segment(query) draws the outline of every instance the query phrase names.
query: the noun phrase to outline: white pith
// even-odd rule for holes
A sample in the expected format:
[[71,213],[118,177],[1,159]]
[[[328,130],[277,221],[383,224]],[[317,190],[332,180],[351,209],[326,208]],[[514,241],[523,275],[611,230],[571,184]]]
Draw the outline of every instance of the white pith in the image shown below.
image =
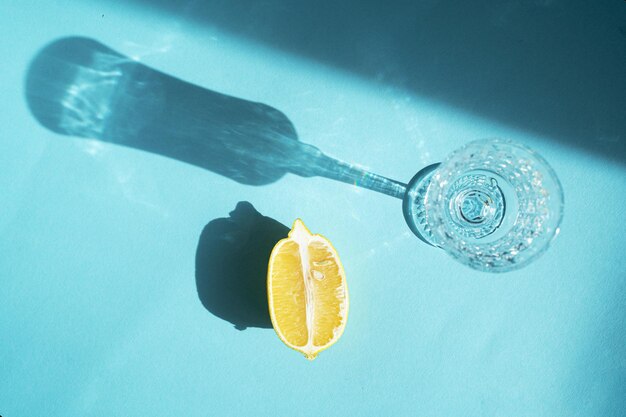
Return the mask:
[[300,348],[307,354],[313,351],[314,304],[314,298],[313,283],[311,282],[309,258],[308,247],[312,236],[300,221],[295,221],[294,227],[289,236],[298,244],[303,277],[305,286],[306,318],[307,336],[307,344]]

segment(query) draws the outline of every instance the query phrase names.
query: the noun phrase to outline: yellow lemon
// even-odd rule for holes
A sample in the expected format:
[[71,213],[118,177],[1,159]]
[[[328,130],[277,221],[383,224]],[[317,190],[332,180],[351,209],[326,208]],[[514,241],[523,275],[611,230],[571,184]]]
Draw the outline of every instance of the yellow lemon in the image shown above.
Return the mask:
[[329,241],[321,235],[311,233],[300,219],[297,219],[287,237],[276,244],[270,256],[267,283],[269,311],[273,326],[280,339],[288,346],[304,354],[307,359],[313,360],[319,352],[334,344],[341,336],[346,324],[349,305],[348,292],[344,270],[336,251]]

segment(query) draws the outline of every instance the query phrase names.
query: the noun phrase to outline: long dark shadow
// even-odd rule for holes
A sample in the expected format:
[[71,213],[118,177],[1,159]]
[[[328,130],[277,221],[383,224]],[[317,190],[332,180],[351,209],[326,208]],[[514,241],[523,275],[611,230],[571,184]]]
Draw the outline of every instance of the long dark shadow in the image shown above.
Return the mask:
[[214,315],[232,323],[237,329],[242,330],[250,327],[271,328],[272,326],[268,311],[266,279],[269,256],[275,244],[288,235],[289,228],[275,220],[262,215],[248,202],[240,202],[227,218],[214,219],[206,225],[200,237],[196,254],[196,284],[199,298],[206,309]]
[[[32,114],[46,128],[63,135],[94,139],[136,149],[171,158],[206,169],[241,183],[258,186],[272,183],[288,172],[304,177],[319,176],[354,184],[399,198],[404,196],[406,188],[404,184],[360,169],[354,165],[329,157],[313,146],[300,142],[292,124],[283,113],[267,105],[229,96],[189,83],[150,68],[122,55],[91,39],[73,37],[58,40],[43,48],[33,60],[26,76],[25,95]],[[287,236],[289,228],[257,212],[249,202],[240,202],[228,218],[216,219],[207,224],[201,235],[196,252],[196,282],[199,298],[207,310],[241,330],[250,327],[270,328],[271,323],[268,315],[266,285],[267,264],[271,250],[279,239]]]
[[92,39],[72,37],[58,40],[43,48],[33,60],[26,76],[25,95],[32,114],[45,127],[60,134],[95,139],[146,151],[192,164],[214,172],[241,183],[258,186],[274,182],[288,172],[304,177],[321,176],[357,185],[399,198],[404,196],[406,185],[360,169],[353,165],[327,156],[314,146],[300,142],[291,121],[281,112],[267,105],[225,95],[184,81],[155,70],[120,54]]
[[415,93],[459,108],[467,112],[596,153],[610,159],[626,163],[626,1],[543,0],[498,2],[491,0],[464,1],[406,0],[375,1],[361,0],[294,0],[211,0],[195,1],[163,0],[133,0],[150,8],[161,8],[170,19],[183,19],[211,25],[239,36],[353,72],[380,82],[405,88]]

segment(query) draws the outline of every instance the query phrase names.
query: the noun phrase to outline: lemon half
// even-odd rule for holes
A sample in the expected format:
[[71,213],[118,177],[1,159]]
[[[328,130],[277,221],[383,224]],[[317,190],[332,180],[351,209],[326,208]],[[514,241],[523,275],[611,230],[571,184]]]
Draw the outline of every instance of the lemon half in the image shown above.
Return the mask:
[[307,359],[312,360],[323,350],[335,343],[343,333],[347,320],[349,305],[348,290],[344,270],[336,251],[330,242],[321,235],[311,233],[300,219],[297,219],[287,237],[276,244],[271,253],[268,268],[267,286],[269,311],[273,326],[278,336],[287,346],[304,354]]

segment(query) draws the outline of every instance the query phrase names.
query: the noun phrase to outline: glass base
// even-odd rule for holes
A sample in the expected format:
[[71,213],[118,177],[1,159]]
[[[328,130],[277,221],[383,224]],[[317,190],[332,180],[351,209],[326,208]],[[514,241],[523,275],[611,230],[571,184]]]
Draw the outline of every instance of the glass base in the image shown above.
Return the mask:
[[435,242],[432,231],[427,221],[424,201],[427,189],[433,174],[440,164],[436,163],[428,166],[419,171],[411,180],[408,184],[403,200],[403,213],[407,224],[411,230],[419,239],[432,246],[438,246]]

